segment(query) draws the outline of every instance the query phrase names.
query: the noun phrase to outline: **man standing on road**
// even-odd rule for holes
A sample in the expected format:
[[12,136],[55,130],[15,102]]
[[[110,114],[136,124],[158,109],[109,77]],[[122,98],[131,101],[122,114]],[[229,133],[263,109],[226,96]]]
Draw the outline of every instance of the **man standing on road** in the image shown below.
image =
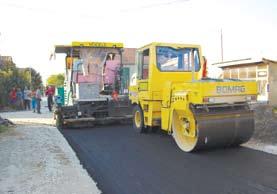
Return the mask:
[[36,101],[37,113],[40,114],[42,113],[40,111],[41,107],[41,102],[42,94],[39,86],[38,89],[36,91]]
[[45,93],[47,97],[47,102],[49,111],[52,112],[53,99],[54,91],[52,87],[51,86],[47,86],[46,88],[46,92]]
[[17,106],[17,110],[23,110],[24,106],[23,105],[23,93],[21,89],[22,88],[17,88],[16,97]]
[[31,97],[30,99],[31,91],[26,87],[25,86],[24,93],[24,97],[23,95],[24,101],[24,109],[26,110],[30,110],[30,105]]

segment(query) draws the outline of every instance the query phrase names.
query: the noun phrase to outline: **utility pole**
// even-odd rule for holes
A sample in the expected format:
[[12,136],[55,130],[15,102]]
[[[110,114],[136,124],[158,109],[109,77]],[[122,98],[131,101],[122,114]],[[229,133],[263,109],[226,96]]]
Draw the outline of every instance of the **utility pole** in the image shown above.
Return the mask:
[[222,29],[221,27],[220,33],[221,39],[220,37],[221,41],[221,61],[222,63],[224,59],[223,56],[223,34]]

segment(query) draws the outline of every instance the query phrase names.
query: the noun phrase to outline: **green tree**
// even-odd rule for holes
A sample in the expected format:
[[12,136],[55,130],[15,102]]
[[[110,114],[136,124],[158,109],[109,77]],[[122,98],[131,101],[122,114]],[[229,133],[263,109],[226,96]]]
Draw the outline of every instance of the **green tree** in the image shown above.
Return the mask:
[[36,89],[43,86],[42,78],[40,74],[35,69],[31,68],[23,68],[19,70],[16,77],[17,77],[17,86],[21,88],[24,88],[26,86],[31,89]]
[[31,68],[29,69],[29,68],[25,70],[28,76],[29,81],[30,79],[30,71],[31,69],[31,79],[30,88],[35,89],[39,88],[37,87],[42,87],[43,85],[42,78],[39,72],[38,73],[35,69]]
[[48,77],[47,81],[47,85],[58,86],[62,86],[64,85],[64,81],[65,77],[64,79],[64,74],[54,74],[56,75],[52,75]]
[[25,86],[29,87],[30,88],[35,89],[39,86],[42,86],[42,80],[40,74],[33,69],[31,68],[17,68],[15,64],[13,62],[9,62],[5,63],[5,60],[2,65],[1,63],[0,70],[0,107],[3,106],[7,106],[9,102],[9,93],[12,89],[13,88],[20,88],[23,90]]

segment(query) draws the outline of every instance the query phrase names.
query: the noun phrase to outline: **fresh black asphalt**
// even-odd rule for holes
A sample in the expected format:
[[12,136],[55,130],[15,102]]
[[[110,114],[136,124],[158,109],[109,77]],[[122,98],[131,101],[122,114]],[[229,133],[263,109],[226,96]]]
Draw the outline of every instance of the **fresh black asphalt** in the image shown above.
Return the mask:
[[108,194],[270,194],[277,194],[277,156],[241,147],[225,149],[209,150],[193,153],[186,153],[181,151],[177,146],[171,136],[162,133],[152,134],[139,134],[132,130],[132,127],[127,125],[119,126],[108,126],[96,127],[88,129],[64,129],[62,132],[69,143],[75,151],[81,162],[96,182],[103,193]]

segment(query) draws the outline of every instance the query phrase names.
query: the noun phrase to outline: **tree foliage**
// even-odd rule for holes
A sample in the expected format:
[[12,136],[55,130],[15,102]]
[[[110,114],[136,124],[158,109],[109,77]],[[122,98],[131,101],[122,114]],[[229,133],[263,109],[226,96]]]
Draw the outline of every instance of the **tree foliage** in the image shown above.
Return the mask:
[[47,85],[58,86],[62,86],[64,85],[64,81],[65,77],[64,79],[64,74],[54,74],[56,75],[52,75],[48,77],[47,81]]
[[20,88],[22,91],[26,86],[31,89],[35,89],[42,85],[42,79],[39,73],[35,70],[31,68],[17,68],[15,64],[13,62],[9,61],[8,62],[4,61],[3,61],[0,67],[0,107],[8,105],[9,101],[9,93],[12,89],[13,88]]
[[30,88],[33,89],[38,89],[36,88],[41,87],[43,86],[42,82],[42,78],[40,74],[41,73],[39,73],[35,70],[31,68],[32,69],[25,69],[25,73],[26,73],[28,77],[29,75],[28,79],[30,80],[30,70],[31,72],[31,83],[29,80],[30,86]]

